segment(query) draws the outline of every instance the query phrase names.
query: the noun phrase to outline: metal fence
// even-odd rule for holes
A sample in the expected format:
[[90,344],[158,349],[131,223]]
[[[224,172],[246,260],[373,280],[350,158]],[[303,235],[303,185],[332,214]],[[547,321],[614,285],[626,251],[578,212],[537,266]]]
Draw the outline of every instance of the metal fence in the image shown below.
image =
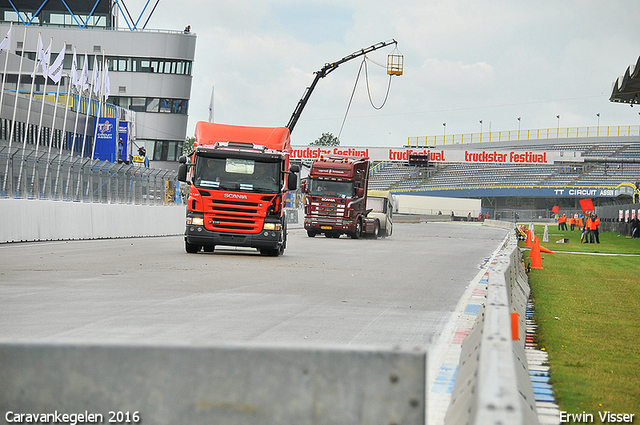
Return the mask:
[[95,160],[86,157],[74,156],[67,152],[61,154],[20,147],[5,146],[0,146],[0,198],[44,199],[79,202],[114,203],[157,205],[180,202],[179,192],[176,188],[177,175],[176,171],[147,168],[143,166]]

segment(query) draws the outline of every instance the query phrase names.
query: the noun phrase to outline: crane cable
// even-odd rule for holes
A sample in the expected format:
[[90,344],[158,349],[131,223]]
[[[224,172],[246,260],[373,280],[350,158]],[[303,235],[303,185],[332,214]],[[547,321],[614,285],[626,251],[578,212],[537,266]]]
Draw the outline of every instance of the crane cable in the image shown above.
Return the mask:
[[[371,104],[374,109],[378,110],[382,109],[385,105],[387,101],[389,95],[391,83],[391,75],[389,75],[389,81],[386,94],[383,102],[380,107],[376,107],[372,99],[370,89],[367,64],[366,65],[367,56],[365,55],[361,63],[356,79],[346,111],[337,138],[339,139],[345,124],[352,102],[359,79],[363,67],[364,65],[365,71],[365,75],[366,79],[368,96]],[[381,67],[383,65],[377,64]]]
[[388,99],[389,93],[390,92],[391,80],[392,75],[389,75],[389,80],[386,94],[383,102],[381,106],[380,107],[376,107],[372,99],[370,89],[368,73],[368,68],[365,62],[365,73],[367,84],[367,89],[369,97],[370,102],[373,108],[377,110],[378,110],[382,109],[385,105]]

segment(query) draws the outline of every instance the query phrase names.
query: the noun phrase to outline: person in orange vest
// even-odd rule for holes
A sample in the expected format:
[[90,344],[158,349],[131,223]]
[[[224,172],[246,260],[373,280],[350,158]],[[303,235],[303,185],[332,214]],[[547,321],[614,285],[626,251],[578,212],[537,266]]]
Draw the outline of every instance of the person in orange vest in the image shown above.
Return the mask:
[[586,220],[585,224],[583,228],[583,234],[582,232],[581,242],[588,243],[589,243],[590,230],[592,225],[591,224],[591,215],[586,215]]
[[575,216],[571,216],[569,219],[570,230],[573,231],[575,227],[576,224],[576,220]]
[[594,238],[597,244],[599,244],[599,229],[598,229],[600,222],[600,220],[595,213],[592,213],[591,217],[590,215],[591,225],[589,235],[590,239],[590,243],[594,243]]
[[567,223],[567,218],[565,214],[563,214],[558,217],[558,230],[567,230],[567,228],[566,221]]

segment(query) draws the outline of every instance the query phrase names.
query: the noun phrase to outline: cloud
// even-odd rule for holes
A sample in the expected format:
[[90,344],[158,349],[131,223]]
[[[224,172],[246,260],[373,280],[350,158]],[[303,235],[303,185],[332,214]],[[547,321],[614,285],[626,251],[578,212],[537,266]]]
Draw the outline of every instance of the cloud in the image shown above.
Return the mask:
[[[606,2],[592,0],[542,1],[527,3],[499,0],[477,1],[407,0],[399,3],[359,0],[324,0],[302,1],[285,0],[191,1],[187,9],[176,0],[161,1],[147,28],[183,29],[189,23],[198,37],[189,115],[190,134],[197,120],[207,119],[211,86],[215,86],[215,121],[248,125],[285,125],[305,90],[313,81],[314,72],[350,53],[391,38],[398,40],[397,53],[404,55],[404,76],[393,77],[386,107],[376,111],[370,104],[365,77],[361,75],[352,100],[351,96],[361,63],[361,57],[345,63],[318,83],[292,136],[295,144],[307,144],[326,132],[338,133],[346,116],[341,138],[344,145],[403,145],[408,137],[441,134],[445,121],[447,133],[477,132],[483,119],[484,131],[523,128],[556,128],[558,113],[563,126],[596,125],[595,113],[601,113],[601,125],[637,124],[637,110],[609,102],[611,84],[640,54],[636,17],[640,12],[640,3],[617,0]],[[388,78],[384,70],[369,62],[369,86],[374,103],[379,106],[386,93]],[[394,48],[385,48],[367,55],[375,62],[383,63]],[[132,9],[143,8],[143,0],[127,0]]]

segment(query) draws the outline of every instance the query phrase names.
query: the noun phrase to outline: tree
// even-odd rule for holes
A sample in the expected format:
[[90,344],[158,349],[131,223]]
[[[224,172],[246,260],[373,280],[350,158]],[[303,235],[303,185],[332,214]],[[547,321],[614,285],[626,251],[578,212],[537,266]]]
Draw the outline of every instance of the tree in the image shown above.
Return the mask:
[[195,142],[195,137],[187,137],[184,143],[183,144],[182,154],[186,156],[191,154],[192,152],[193,143]]
[[339,146],[340,144],[340,140],[335,136],[331,133],[322,133],[322,135],[320,138],[309,144],[311,146]]

